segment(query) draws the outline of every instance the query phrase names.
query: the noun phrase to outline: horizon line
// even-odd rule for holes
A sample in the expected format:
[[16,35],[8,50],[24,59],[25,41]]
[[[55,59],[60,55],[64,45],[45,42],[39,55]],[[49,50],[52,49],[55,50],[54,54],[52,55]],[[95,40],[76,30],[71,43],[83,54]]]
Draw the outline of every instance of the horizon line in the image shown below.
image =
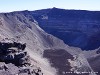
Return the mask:
[[77,10],[82,11],[95,11],[99,12],[100,10],[94,10],[82,9],[70,9],[66,8],[68,9],[62,8],[53,7],[53,8],[43,8],[30,10],[31,9],[26,9],[18,10],[6,11],[0,12],[1,13],[9,13],[14,12],[27,11],[34,11],[47,9],[51,9],[55,8],[59,9],[70,10],[74,10],[79,11]]

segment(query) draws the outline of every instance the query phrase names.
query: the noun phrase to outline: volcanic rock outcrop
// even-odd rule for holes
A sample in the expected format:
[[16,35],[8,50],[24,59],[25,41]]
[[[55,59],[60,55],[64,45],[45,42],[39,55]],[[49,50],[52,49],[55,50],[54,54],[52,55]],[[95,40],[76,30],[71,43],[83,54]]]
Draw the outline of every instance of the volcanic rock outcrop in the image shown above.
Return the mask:
[[17,43],[17,42],[10,43],[8,42],[9,43],[0,42],[0,75],[17,75],[15,74],[20,75],[43,75],[43,73],[42,73],[40,68],[37,67],[37,68],[31,64],[30,57],[25,49],[26,48],[26,44]]

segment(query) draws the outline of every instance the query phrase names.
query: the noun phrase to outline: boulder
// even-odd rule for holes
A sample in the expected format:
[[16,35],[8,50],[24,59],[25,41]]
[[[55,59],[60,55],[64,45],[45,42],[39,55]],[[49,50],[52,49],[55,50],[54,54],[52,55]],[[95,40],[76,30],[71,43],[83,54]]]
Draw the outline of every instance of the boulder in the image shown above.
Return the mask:
[[29,65],[27,66],[31,65],[30,58],[31,57],[27,56],[26,57],[19,59],[19,64],[21,65],[25,65],[23,66]]
[[21,53],[17,53],[14,55],[15,59],[19,59],[25,57],[27,54],[27,52],[19,52]]

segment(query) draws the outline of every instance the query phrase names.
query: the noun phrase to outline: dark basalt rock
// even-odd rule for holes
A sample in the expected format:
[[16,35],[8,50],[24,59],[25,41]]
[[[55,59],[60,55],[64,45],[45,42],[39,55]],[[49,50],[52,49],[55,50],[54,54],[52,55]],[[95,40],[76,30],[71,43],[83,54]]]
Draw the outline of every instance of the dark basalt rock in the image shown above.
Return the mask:
[[[19,61],[21,58],[23,58],[28,55],[27,52],[25,51],[26,44],[21,44],[21,43],[14,42],[14,43],[2,43],[0,42],[0,59],[2,62],[10,63],[10,62],[18,66],[21,66],[21,63],[19,63]],[[13,46],[14,48],[18,48],[15,51],[14,49],[11,49]],[[10,48],[10,49],[9,48]],[[28,58],[28,57],[27,58]]]
[[14,74],[23,75],[43,75],[43,73],[42,73],[40,68],[38,68],[34,69],[34,66],[31,66],[30,56],[28,54],[26,50],[25,52],[26,44],[27,43],[23,44],[15,42],[11,43],[3,43],[5,42],[1,43],[0,41],[0,75],[16,75]]

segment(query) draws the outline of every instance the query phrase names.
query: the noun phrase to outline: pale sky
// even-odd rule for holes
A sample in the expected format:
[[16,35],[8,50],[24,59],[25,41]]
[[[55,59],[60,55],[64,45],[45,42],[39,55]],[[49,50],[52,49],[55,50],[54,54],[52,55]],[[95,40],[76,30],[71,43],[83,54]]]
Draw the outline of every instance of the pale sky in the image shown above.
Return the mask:
[[88,10],[95,10],[100,11],[100,0],[0,0],[0,12],[9,12],[13,11],[28,10],[32,10],[30,11],[35,10],[42,9],[55,7],[59,8],[68,9],[73,9]]

